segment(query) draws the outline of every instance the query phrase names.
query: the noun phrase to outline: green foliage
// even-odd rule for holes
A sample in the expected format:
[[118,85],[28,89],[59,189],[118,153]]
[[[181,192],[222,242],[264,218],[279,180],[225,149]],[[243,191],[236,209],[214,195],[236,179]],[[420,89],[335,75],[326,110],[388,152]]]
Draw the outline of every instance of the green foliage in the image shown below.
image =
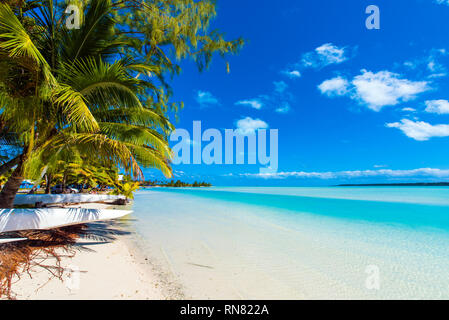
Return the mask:
[[2,186],[6,183],[10,176],[12,172],[11,170],[10,170],[5,173],[6,174],[0,175],[0,186]]
[[68,163],[63,161],[59,161],[47,170],[45,175],[51,175],[52,183],[55,184],[61,184],[65,186],[72,185],[81,185],[84,187],[101,189],[108,186],[114,186],[118,181],[118,171],[115,167],[111,168],[82,161],[78,163]]
[[116,195],[122,195],[129,199],[134,199],[134,195],[133,192],[139,189],[140,185],[138,182],[119,182],[115,184],[115,188],[111,193],[111,194]]
[[[16,169],[19,175],[38,180],[60,163],[70,166],[62,171],[83,169],[86,176],[91,167],[78,167],[86,164],[103,166],[107,168],[119,166],[135,179],[143,178],[142,167],[158,168],[169,178],[172,174],[170,164],[172,153],[168,145],[168,136],[174,128],[167,116],[167,112],[178,111],[182,104],[171,101],[171,90],[165,78],[180,73],[179,60],[187,58],[193,59],[201,70],[208,67],[215,52],[222,56],[237,53],[243,43],[242,39],[226,41],[221,33],[215,30],[209,32],[209,24],[216,14],[214,0],[78,0],[57,1],[47,0],[10,0],[0,3],[0,140],[7,146],[0,149],[0,156],[8,158],[21,154],[23,162]],[[81,25],[79,29],[68,30],[65,25],[67,3],[79,5],[81,9]]]

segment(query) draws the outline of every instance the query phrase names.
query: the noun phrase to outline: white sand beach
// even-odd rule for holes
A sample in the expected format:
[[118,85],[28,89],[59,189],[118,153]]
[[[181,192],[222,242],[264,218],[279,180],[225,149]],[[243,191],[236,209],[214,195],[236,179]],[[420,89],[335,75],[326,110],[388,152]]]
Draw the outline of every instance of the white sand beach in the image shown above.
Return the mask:
[[[77,242],[93,251],[76,251],[75,257],[64,257],[60,265],[68,270],[64,276],[64,281],[53,277],[49,272],[41,268],[37,268],[30,276],[23,273],[21,279],[16,279],[12,287],[16,298],[30,300],[47,300],[112,299],[133,299],[146,300],[175,299],[183,296],[180,291],[171,287],[171,283],[167,282],[151,265],[149,261],[132,244],[131,236],[119,235],[115,241],[104,243],[100,243],[90,240],[82,239]],[[93,204],[73,205],[77,207],[103,209],[108,207],[106,204]]]

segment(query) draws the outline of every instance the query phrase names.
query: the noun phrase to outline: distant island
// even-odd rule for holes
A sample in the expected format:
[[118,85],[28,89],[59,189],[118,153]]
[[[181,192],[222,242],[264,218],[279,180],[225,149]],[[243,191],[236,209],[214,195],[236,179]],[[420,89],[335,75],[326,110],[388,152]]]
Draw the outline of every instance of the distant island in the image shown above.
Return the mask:
[[190,183],[184,182],[179,180],[175,181],[174,180],[168,181],[161,181],[155,180],[153,181],[149,180],[151,181],[146,181],[141,183],[141,186],[146,187],[173,187],[177,188],[188,187],[210,187],[213,185],[210,183],[204,182],[200,182],[194,181],[196,182]]
[[374,184],[341,184],[336,186],[341,187],[355,187],[353,186],[362,187],[370,187],[374,186],[375,187],[396,186],[424,186],[428,187],[435,186],[441,187],[442,186],[449,186],[449,182],[425,183],[426,182],[424,182],[422,183],[394,183]]

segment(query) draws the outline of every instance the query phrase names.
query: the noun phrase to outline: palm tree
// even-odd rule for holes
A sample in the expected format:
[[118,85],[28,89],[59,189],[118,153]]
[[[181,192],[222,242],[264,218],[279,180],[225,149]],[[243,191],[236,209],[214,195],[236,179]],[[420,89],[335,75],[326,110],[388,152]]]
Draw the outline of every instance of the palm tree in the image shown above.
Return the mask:
[[78,162],[67,162],[59,160],[54,164],[48,167],[46,171],[45,178],[46,189],[49,189],[52,182],[57,183],[62,185],[62,189],[65,190],[67,186],[72,184],[86,186],[97,187],[97,186],[101,188],[109,186],[115,186],[118,182],[118,169],[115,167],[106,167],[97,162],[96,164],[91,163],[87,160],[78,159]]
[[[119,166],[134,178],[143,178],[142,167],[159,168],[168,178],[172,175],[170,165],[171,151],[166,140],[174,127],[164,115],[169,111],[176,111],[180,105],[169,102],[171,91],[164,79],[164,73],[176,74],[180,68],[168,58],[170,47],[178,59],[192,57],[201,69],[208,66],[214,52],[221,54],[235,53],[244,41],[240,39],[228,42],[217,32],[206,33],[210,20],[215,14],[214,0],[68,0],[63,3],[56,0],[10,1],[0,4],[0,141],[7,141],[6,151],[13,154],[0,168],[0,173],[16,167],[0,193],[0,207],[12,207],[15,195],[25,176],[44,176],[49,164],[76,153],[108,167]],[[81,28],[69,30],[65,27],[65,6],[68,2],[81,5]]]
[[116,195],[122,195],[126,197],[126,200],[130,199],[134,199],[134,195],[133,192],[137,190],[140,186],[139,182],[119,182],[115,184],[115,188],[111,193],[111,194]]
[[1,62],[0,103],[1,119],[18,135],[18,146],[21,151],[16,160],[16,167],[0,193],[0,207],[12,207],[13,201],[25,174],[41,166],[52,156],[74,148],[86,155],[122,166],[128,172],[136,177],[142,175],[140,166],[155,167],[163,171],[168,176],[172,176],[169,165],[170,153],[166,137],[172,126],[164,116],[141,104],[139,97],[143,87],[153,87],[151,83],[134,78],[130,72],[135,69],[154,70],[149,66],[136,66],[130,60],[121,59],[112,63],[104,62],[113,51],[116,38],[111,37],[112,20],[108,13],[108,1],[93,1],[87,12],[83,28],[72,32],[58,30],[53,1],[46,1],[34,18],[36,22],[28,31],[8,5],[0,4],[0,50]]

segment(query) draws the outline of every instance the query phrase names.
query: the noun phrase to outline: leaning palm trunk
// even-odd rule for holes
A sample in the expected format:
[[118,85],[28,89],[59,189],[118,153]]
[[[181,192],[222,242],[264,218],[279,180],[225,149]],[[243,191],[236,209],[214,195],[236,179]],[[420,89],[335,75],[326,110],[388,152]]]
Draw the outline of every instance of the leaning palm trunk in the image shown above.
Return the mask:
[[0,166],[0,175],[2,175],[19,163],[20,159],[20,156],[18,156],[5,163]]
[[2,189],[0,193],[0,208],[13,208],[14,200],[16,195],[19,190],[20,186],[23,181],[23,165],[24,159],[22,158],[6,183]]
[[50,190],[51,186],[52,176],[51,174],[46,174],[45,177],[46,183],[45,194],[50,194],[51,192],[51,188]]
[[32,195],[33,193],[34,195],[37,190],[37,186],[35,184],[28,193],[28,194]]
[[61,188],[62,192],[62,193],[66,193],[66,187],[67,175],[64,171],[62,182]]

